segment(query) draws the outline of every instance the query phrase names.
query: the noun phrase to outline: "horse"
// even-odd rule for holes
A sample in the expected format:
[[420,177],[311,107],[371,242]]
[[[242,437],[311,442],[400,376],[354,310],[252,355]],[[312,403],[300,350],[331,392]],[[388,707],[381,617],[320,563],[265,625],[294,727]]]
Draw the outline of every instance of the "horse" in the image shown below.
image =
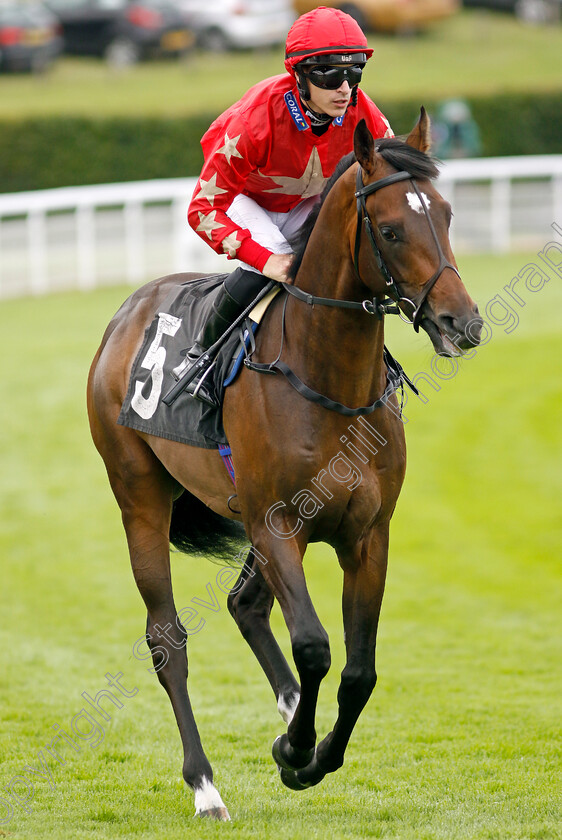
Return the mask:
[[[461,279],[448,237],[451,209],[432,183],[439,171],[430,154],[430,124],[424,109],[409,136],[375,142],[363,120],[354,131],[354,151],[342,159],[305,226],[289,282],[270,304],[256,337],[254,360],[224,392],[223,423],[235,467],[237,506],[232,507],[232,483],[218,451],[191,446],[116,424],[133,364],[145,331],[171,289],[201,275],[183,272],[149,282],[128,298],[109,324],[94,359],[88,381],[88,409],[91,432],[121,512],[134,577],[147,611],[146,638],[159,680],[171,700],[183,747],[183,778],[194,793],[195,815],[228,821],[230,814],[213,782],[213,771],[202,745],[188,695],[187,633],[177,614],[171,585],[170,535],[199,533],[217,542],[241,521],[250,549],[239,577],[227,598],[228,609],[268,678],[287,730],[274,741],[273,753],[283,784],[294,790],[307,789],[341,767],[352,731],[376,684],[375,647],[388,558],[389,526],[405,474],[405,431],[384,345],[384,316],[394,312],[427,333],[437,354],[457,356],[479,343],[482,320]],[[316,744],[315,716],[320,683],[331,666],[329,640],[311,602],[302,565],[307,544],[320,541],[333,546],[343,573],[343,619],[346,659],[337,696],[338,712],[332,731]],[[290,637],[296,677],[272,633],[269,620],[274,598],[279,603]]]

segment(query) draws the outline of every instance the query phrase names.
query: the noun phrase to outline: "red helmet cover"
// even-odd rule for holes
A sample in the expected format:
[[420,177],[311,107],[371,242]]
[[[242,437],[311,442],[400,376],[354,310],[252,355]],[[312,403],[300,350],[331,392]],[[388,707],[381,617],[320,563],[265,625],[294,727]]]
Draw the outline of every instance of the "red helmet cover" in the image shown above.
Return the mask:
[[289,31],[286,43],[285,66],[289,73],[294,73],[295,66],[309,56],[325,54],[338,54],[365,53],[368,60],[374,51],[368,47],[366,37],[357,22],[349,15],[337,9],[321,6],[297,18]]

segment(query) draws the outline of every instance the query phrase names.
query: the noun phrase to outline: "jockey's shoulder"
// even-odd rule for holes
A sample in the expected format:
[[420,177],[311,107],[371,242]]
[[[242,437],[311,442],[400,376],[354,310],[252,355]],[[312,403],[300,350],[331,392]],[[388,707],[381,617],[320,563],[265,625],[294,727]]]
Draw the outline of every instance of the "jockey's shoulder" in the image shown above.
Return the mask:
[[241,130],[252,135],[256,132],[260,134],[271,124],[273,115],[282,107],[284,95],[293,89],[296,96],[296,87],[291,77],[287,72],[271,77],[269,77],[254,85],[236,102],[227,108],[212,124],[207,134],[223,130],[227,125],[238,131]]

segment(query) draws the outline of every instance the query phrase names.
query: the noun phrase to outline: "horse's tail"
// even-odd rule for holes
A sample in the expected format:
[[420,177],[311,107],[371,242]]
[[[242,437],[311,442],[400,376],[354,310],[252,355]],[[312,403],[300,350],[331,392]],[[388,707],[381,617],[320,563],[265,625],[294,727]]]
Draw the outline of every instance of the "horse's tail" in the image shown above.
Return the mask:
[[241,548],[245,545],[249,547],[249,542],[242,523],[228,519],[214,512],[195,496],[185,489],[182,494],[173,504],[169,536],[170,541],[177,550],[183,553],[202,556],[223,563],[231,561],[235,565],[241,565],[239,558]]

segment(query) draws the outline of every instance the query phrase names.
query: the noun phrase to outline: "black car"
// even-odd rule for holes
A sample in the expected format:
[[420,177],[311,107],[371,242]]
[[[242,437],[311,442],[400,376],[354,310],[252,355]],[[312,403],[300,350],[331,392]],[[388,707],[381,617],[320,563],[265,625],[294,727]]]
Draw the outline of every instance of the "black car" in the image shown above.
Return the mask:
[[0,4],[0,71],[17,71],[40,72],[46,69],[61,52],[62,42],[58,20],[47,8],[38,4],[25,3],[17,4]]
[[128,0],[48,0],[50,8],[57,16],[62,27],[65,53],[79,55],[102,56],[114,65],[126,65],[151,56],[178,56],[187,53],[195,42],[195,37],[189,28],[183,15],[169,0],[139,0],[135,3]]

